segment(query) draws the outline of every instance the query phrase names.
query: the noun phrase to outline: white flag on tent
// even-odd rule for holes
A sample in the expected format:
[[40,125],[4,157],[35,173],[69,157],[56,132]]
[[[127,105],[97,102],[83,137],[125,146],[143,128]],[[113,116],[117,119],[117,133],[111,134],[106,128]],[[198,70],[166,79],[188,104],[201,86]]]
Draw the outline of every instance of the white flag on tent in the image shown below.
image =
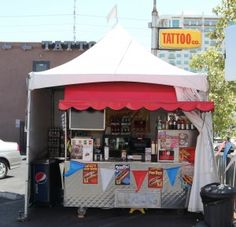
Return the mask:
[[112,169],[105,168],[101,168],[100,171],[101,175],[101,179],[102,183],[103,191],[105,191],[112,178],[114,175],[114,170]]
[[114,5],[113,7],[107,16],[107,20],[108,24],[114,17],[116,20],[116,22],[118,22],[117,11],[117,5]]

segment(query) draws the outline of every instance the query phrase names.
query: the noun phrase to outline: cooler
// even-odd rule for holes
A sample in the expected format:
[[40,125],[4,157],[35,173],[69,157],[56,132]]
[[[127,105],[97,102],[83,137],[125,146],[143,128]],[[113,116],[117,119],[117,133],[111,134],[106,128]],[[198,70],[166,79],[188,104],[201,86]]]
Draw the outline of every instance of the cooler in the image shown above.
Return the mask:
[[61,192],[61,181],[59,165],[59,161],[47,159],[48,160],[43,160],[37,161],[32,164],[32,182],[33,196],[32,196],[34,205],[35,204],[42,205],[54,205],[60,202]]

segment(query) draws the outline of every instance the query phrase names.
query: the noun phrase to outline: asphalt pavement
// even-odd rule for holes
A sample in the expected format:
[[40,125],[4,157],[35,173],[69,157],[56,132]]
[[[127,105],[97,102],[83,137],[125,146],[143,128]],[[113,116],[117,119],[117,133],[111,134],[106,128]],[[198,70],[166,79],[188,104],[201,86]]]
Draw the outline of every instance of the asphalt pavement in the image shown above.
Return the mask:
[[84,218],[78,218],[76,208],[54,207],[31,207],[29,210],[29,214],[28,219],[23,220],[19,220],[20,215],[24,207],[24,200],[23,196],[19,196],[13,200],[12,199],[0,198],[0,226],[7,227],[20,227],[18,226],[27,227],[46,227],[61,226],[59,227],[67,226],[74,227],[72,226],[81,227],[131,227],[135,226],[140,227],[151,227],[155,226],[160,227],[180,227],[205,226],[201,224],[202,217],[200,214],[184,212],[180,212],[175,210],[149,209],[145,211],[145,215],[138,211],[134,211],[134,213],[130,214],[128,209],[104,209],[90,208],[88,209]]
[[203,216],[198,213],[190,213],[185,210],[155,209],[146,209],[144,215],[139,211],[135,211],[131,214],[129,213],[130,209],[102,209],[88,208],[84,218],[78,218],[77,212],[77,208],[71,208],[60,206],[53,207],[47,206],[42,207],[30,206],[29,211],[28,218],[23,220],[20,218],[24,210],[25,177],[26,165],[25,161],[23,161],[21,167],[10,171],[7,178],[0,180],[0,227],[16,227],[20,226],[25,227],[38,227],[36,226],[45,227],[62,226],[71,227],[75,226],[78,227],[130,227],[155,227],[153,226],[162,227],[204,227]]

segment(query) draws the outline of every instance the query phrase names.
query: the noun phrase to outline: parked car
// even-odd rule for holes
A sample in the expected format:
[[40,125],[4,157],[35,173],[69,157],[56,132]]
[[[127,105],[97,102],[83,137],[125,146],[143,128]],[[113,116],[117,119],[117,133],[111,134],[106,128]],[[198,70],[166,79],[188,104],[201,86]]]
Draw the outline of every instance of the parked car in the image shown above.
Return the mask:
[[21,166],[21,157],[19,147],[17,143],[15,142],[7,142],[0,139],[0,179],[5,178],[7,174],[9,169],[13,169]]

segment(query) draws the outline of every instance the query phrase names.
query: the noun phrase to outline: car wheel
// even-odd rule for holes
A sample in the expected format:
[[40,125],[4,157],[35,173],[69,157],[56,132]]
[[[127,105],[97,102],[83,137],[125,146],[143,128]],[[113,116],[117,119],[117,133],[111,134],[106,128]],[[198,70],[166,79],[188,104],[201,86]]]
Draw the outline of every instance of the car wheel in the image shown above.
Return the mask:
[[5,178],[7,174],[8,170],[8,168],[7,164],[5,160],[0,159],[0,179]]

